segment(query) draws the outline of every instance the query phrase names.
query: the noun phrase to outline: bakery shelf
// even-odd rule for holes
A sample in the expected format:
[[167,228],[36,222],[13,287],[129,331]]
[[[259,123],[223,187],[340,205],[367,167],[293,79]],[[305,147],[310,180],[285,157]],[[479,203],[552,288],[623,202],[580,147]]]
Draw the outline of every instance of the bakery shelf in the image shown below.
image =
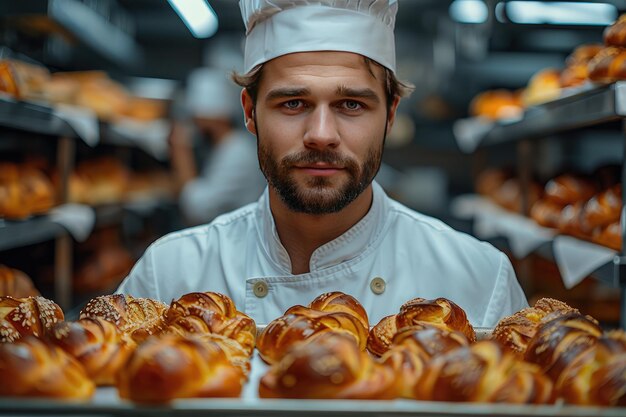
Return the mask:
[[60,224],[52,222],[45,216],[41,217],[34,217],[30,219],[21,221],[16,221],[0,220],[0,250],[7,250],[37,243],[53,239],[68,233]]

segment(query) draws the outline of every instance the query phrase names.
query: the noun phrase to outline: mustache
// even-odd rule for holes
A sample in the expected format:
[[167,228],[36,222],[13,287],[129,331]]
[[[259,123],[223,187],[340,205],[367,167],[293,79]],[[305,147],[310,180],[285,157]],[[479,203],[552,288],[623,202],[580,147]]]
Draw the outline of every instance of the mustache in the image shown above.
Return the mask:
[[323,163],[348,167],[353,165],[356,163],[350,158],[342,155],[336,152],[332,151],[306,150],[290,155],[285,156],[282,161],[283,164],[288,166],[298,164],[306,164]]

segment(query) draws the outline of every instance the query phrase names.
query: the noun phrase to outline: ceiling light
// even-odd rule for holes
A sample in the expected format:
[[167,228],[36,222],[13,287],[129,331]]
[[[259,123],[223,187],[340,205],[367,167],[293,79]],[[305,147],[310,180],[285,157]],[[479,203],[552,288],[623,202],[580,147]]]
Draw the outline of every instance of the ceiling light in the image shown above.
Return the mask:
[[550,2],[528,1],[511,1],[499,3],[496,8],[496,18],[503,23],[508,21],[520,24],[541,24],[564,25],[609,25],[617,19],[618,12],[614,5],[606,3],[576,2]]
[[486,4],[481,0],[454,0],[449,8],[449,13],[452,19],[461,23],[468,23],[477,24],[487,22],[488,10]]
[[207,38],[215,34],[218,28],[218,18],[214,11],[206,0],[167,0],[191,32],[194,37],[199,38]]

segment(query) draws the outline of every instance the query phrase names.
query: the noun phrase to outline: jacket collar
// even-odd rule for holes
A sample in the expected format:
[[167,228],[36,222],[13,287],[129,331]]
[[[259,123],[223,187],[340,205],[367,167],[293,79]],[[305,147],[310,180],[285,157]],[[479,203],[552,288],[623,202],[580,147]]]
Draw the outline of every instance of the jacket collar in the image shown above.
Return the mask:
[[[310,272],[318,271],[338,264],[356,257],[370,245],[374,243],[384,228],[389,202],[384,190],[373,180],[373,200],[369,211],[360,221],[342,235],[318,248],[312,254],[310,262]],[[289,256],[279,238],[269,204],[269,192],[267,188],[259,200],[258,209],[258,224],[260,236],[260,244],[272,262],[280,269],[282,274],[291,275],[291,264]]]

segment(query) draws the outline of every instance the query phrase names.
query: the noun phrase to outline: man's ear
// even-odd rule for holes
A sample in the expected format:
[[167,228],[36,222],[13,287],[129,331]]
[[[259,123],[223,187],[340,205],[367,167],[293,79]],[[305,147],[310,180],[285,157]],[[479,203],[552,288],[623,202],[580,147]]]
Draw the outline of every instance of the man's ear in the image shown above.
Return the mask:
[[387,132],[385,133],[389,134],[392,128],[395,118],[397,109],[400,102],[401,97],[397,96],[395,96],[390,107],[388,115]]
[[244,112],[244,118],[246,129],[256,136],[257,134],[256,126],[255,122],[254,113],[255,109],[254,102],[247,89],[243,88],[241,94],[241,101]]

